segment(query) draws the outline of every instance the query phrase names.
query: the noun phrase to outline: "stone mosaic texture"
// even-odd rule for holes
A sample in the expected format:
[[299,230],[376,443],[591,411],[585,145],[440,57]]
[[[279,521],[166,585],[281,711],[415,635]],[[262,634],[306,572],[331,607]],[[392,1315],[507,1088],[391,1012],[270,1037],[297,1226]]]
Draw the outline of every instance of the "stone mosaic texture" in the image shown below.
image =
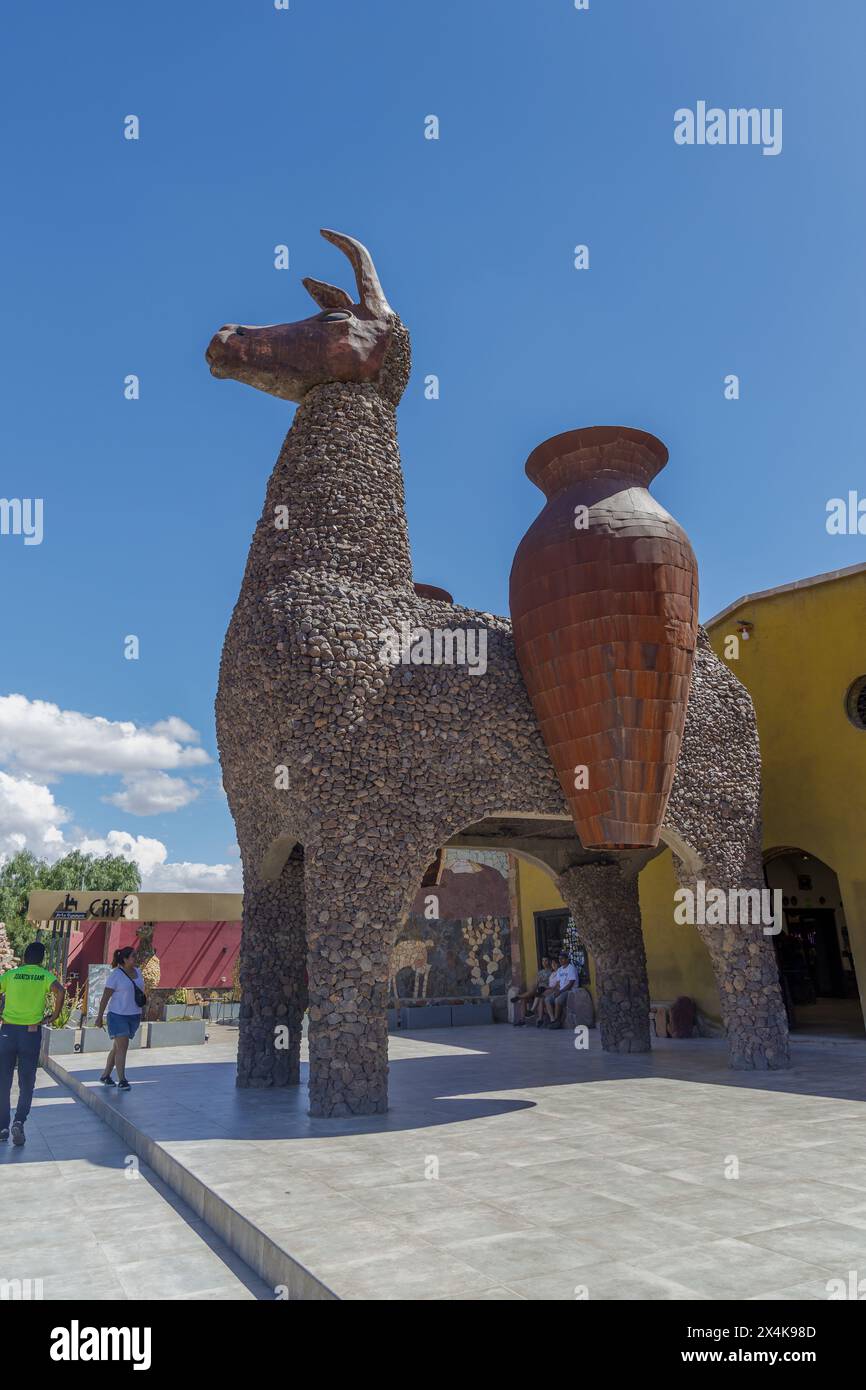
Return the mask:
[[419,889],[391,956],[391,1002],[417,999],[458,1001],[463,998],[505,997],[512,978],[508,854],[446,850],[444,868],[438,884]]
[[[518,670],[509,620],[415,593],[395,413],[410,372],[409,334],[386,300],[368,252],[351,238],[328,234],[355,269],[359,299],[315,280],[306,283],[324,312],[298,325],[219,331],[207,351],[212,370],[300,403],[270,479],[222,655],[215,714],[223,778],[240,845],[244,878],[243,995],[238,1085],[296,1084],[302,1017],[309,1004],[310,1109],[317,1116],[378,1113],[387,1109],[387,1009],[391,956],[425,871],[441,846],[490,817],[510,816],[570,823],[570,814]],[[747,693],[717,658],[700,630],[682,749],[661,837],[673,847],[682,880],[746,887],[761,883],[760,764],[754,713]],[[583,864],[578,843],[573,864],[560,865],[560,889],[597,961],[602,1046],[617,1052],[649,1048],[648,997],[633,858],[606,855]],[[788,1042],[771,941],[759,931],[704,929],[719,983],[734,1066],[785,1066]],[[415,628],[474,628],[487,638],[487,671],[477,676],[465,665],[385,665],[381,633],[406,621]]]

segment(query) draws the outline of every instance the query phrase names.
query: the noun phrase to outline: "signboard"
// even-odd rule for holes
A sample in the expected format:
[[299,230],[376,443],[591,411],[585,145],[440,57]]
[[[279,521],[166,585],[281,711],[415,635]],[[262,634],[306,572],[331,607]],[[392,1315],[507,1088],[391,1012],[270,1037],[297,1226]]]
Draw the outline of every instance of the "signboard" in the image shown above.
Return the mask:
[[31,923],[91,920],[104,921],[241,921],[243,899],[239,893],[107,893],[84,889],[67,892],[55,890],[35,890],[29,894],[27,917]]
[[105,988],[107,979],[112,967],[105,962],[88,966],[87,1007],[86,1022],[91,1025],[95,1023],[101,998]]
[[110,896],[85,892],[68,893],[64,895],[42,892],[30,894],[30,904],[36,898],[47,899],[45,906],[51,908],[42,920],[81,920],[85,919],[108,920],[138,920],[139,899],[137,894]]

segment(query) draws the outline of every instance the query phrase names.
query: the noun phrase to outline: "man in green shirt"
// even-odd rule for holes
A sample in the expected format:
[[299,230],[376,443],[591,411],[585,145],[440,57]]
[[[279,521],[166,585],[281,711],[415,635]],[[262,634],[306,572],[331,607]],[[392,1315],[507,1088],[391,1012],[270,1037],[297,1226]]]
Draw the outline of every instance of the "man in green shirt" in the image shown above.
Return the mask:
[[25,1143],[24,1124],[29,1114],[37,1071],[41,1039],[41,1028],[49,995],[53,1000],[52,1022],[58,1015],[63,1003],[63,989],[54,975],[42,966],[46,947],[35,941],[26,948],[22,965],[0,976],[0,1142],[5,1142],[9,1137],[11,1087],[16,1066],[18,1070],[19,1093],[14,1120],[11,1127],[12,1143],[19,1147]]

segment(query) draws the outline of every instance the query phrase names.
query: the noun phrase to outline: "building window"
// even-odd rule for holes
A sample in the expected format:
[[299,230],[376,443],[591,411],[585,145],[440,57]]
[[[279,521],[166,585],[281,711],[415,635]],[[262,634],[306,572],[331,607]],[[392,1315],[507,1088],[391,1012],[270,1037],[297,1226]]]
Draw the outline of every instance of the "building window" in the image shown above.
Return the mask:
[[537,961],[540,968],[542,957],[554,959],[557,965],[560,953],[565,952],[578,971],[578,983],[586,988],[589,983],[589,968],[587,950],[579,935],[572,917],[567,910],[550,910],[534,913],[535,924]]
[[846,696],[846,713],[851,723],[860,730],[866,730],[866,675],[857,678],[850,686]]

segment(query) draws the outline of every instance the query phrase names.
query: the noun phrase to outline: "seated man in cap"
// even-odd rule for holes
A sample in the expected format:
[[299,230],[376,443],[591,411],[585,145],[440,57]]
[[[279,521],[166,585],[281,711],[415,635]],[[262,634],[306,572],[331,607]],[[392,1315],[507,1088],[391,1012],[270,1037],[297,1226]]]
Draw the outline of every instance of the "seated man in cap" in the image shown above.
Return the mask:
[[542,1012],[546,1016],[547,1026],[553,1029],[561,1029],[563,1025],[562,1019],[569,992],[576,986],[578,979],[576,967],[571,963],[568,955],[563,952],[559,958],[559,968],[551,978],[550,983],[551,987],[542,1000]]

